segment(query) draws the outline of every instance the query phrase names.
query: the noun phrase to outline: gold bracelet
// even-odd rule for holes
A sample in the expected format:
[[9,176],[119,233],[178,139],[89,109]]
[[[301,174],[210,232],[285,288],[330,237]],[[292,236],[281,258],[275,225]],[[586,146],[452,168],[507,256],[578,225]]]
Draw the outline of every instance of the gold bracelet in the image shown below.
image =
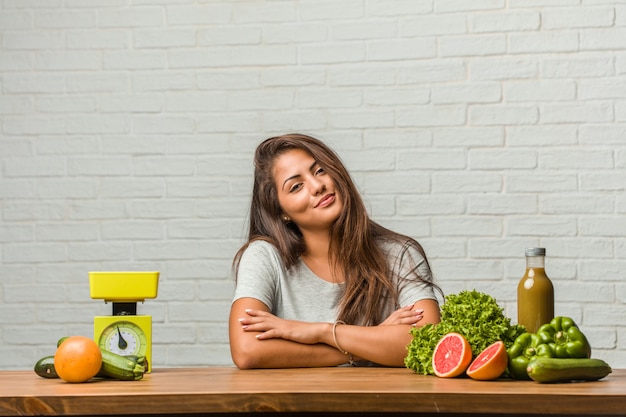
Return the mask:
[[337,340],[336,333],[336,329],[337,325],[341,324],[345,325],[346,323],[345,322],[341,320],[337,320],[333,325],[332,332],[333,337],[336,347],[339,351],[345,355],[349,355],[349,352],[341,348]]

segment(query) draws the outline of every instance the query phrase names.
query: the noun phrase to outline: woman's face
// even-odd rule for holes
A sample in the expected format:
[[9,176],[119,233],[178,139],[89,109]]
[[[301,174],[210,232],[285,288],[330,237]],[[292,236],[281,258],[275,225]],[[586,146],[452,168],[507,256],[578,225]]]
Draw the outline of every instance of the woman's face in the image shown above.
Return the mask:
[[275,159],[273,167],[273,175],[277,191],[279,203],[283,211],[282,215],[287,217],[299,227],[302,231],[320,229],[328,229],[339,216],[343,207],[343,203],[335,187],[334,181],[309,153],[300,149],[293,149],[282,154]]

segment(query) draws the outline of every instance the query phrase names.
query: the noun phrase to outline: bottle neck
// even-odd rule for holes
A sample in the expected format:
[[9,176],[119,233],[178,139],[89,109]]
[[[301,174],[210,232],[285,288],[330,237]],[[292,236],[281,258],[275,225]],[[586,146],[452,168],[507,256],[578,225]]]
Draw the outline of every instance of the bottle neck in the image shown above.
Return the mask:
[[526,256],[526,267],[527,269],[532,268],[545,268],[545,257],[543,256]]

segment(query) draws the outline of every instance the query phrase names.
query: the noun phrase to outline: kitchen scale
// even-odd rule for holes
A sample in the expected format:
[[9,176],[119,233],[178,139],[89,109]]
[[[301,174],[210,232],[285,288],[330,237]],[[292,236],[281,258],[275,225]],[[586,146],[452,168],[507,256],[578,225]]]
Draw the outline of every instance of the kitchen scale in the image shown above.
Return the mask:
[[124,356],[145,356],[147,364],[146,372],[150,372],[152,365],[152,317],[148,315],[137,315],[137,303],[157,296],[159,272],[89,272],[90,292],[91,299],[102,299],[107,303],[112,302],[112,316],[94,316],[94,339],[100,348]]

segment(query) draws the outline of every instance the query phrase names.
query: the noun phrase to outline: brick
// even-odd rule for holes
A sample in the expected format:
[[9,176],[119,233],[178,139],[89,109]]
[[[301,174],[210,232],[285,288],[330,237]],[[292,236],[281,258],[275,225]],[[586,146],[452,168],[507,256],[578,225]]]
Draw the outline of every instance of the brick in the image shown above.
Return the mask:
[[340,20],[360,18],[364,16],[365,10],[363,2],[356,0],[349,0],[343,1],[340,5],[336,2],[331,0],[305,0],[299,3],[299,16],[303,21],[318,20]]
[[610,76],[615,74],[613,59],[603,54],[588,53],[583,55],[575,55],[571,56],[563,55],[553,58],[542,60],[541,65],[541,71],[545,78],[585,78]]
[[144,29],[142,30],[135,30],[133,33],[133,46],[136,48],[164,48],[187,47],[193,47],[196,43],[196,31],[188,29],[169,30],[165,32],[161,29]]
[[[294,102],[294,94],[288,91],[264,92],[254,91],[235,91],[230,93],[227,98],[224,96],[224,102],[228,101],[228,109],[235,111],[248,111],[255,110],[262,111],[283,110],[292,109]],[[220,106],[223,110],[227,105],[222,105]]]
[[[230,70],[226,71],[218,70],[207,72],[198,72],[197,77],[197,85],[199,90],[232,90],[257,88],[262,85],[261,78],[265,76],[260,74],[256,70]],[[294,78],[289,75],[285,77],[278,73],[277,79],[284,80],[288,80]],[[289,74],[297,75],[294,71],[289,71]],[[307,73],[304,69],[301,73]],[[273,85],[271,82],[267,84]],[[271,79],[271,74],[268,78]]]
[[366,6],[367,16],[393,16],[398,15],[402,16],[432,12],[433,8],[432,2],[428,0],[375,0],[367,2]]
[[549,104],[541,106],[540,111],[540,118],[543,123],[554,123],[607,122],[613,120],[614,114],[613,107],[610,102],[597,102],[592,102]]
[[79,178],[81,179],[51,178],[43,178],[38,180],[37,185],[37,197],[44,199],[54,199],[77,198],[91,198],[95,197],[95,180]]
[[100,227],[103,240],[114,240],[112,241],[127,240],[135,241],[138,240],[160,240],[165,238],[165,227],[160,221],[143,221],[139,222],[133,221],[108,221],[103,223]]
[[[252,112],[247,113],[229,114],[216,112],[208,115],[197,122],[197,131],[204,133],[229,132],[258,132],[261,128],[262,119],[259,114]],[[284,119],[284,113],[278,116]]]
[[50,71],[61,70],[81,71],[86,70],[96,70],[102,68],[102,56],[100,52],[68,51],[61,52],[37,52],[35,56],[35,69]]
[[194,131],[196,122],[192,118],[181,116],[180,117],[174,116],[169,117],[157,116],[133,116],[132,121],[132,128],[133,132],[141,134],[165,134],[186,133],[190,133]]
[[346,86],[373,85],[377,86],[386,85],[391,85],[395,83],[395,73],[386,68],[366,67],[357,72],[352,68],[333,68],[328,71],[328,82],[330,86],[337,87]]
[[461,14],[435,14],[433,15],[423,15],[414,17],[410,17],[401,21],[400,30],[402,36],[409,37],[442,36],[440,35],[448,36],[467,33],[467,21],[465,16]]
[[467,212],[471,214],[485,214],[496,215],[501,214],[505,215],[518,214],[532,214],[537,212],[537,199],[535,196],[490,194],[484,195],[470,195],[468,198],[468,207]]
[[61,119],[41,118],[31,118],[27,119],[21,118],[10,118],[6,117],[2,124],[2,132],[13,135],[28,135],[51,134],[62,134],[66,132],[66,125],[65,121]]
[[516,193],[521,192],[525,193],[532,192],[571,192],[577,190],[577,178],[576,174],[555,174],[547,175],[543,173],[528,173],[524,174],[510,174],[505,176],[506,190],[508,192]]
[[6,31],[3,35],[3,47],[8,50],[40,50],[61,49],[64,45],[64,36],[63,32],[57,31]]
[[26,10],[8,10],[10,11],[3,10],[2,14],[0,14],[0,29],[4,31],[5,30],[17,29],[21,30],[31,28],[33,27],[33,15],[30,11]]
[[[398,28],[396,23],[384,20],[374,22],[367,21],[348,23],[343,22],[339,24],[335,24],[330,28],[330,32],[332,39],[341,41],[348,40],[362,40],[373,39],[377,40],[395,38],[398,34]],[[301,36],[295,38],[300,42],[319,42],[327,39],[327,31],[326,26],[318,25],[310,25],[298,30],[302,25],[294,25],[283,31],[283,39],[289,39],[288,29],[296,32],[296,36],[301,33]],[[307,37],[305,32],[309,33]],[[316,38],[313,34],[317,34]]]
[[580,186],[581,190],[586,191],[622,191],[626,188],[626,184],[624,180],[624,173],[616,172],[608,171],[610,172],[589,173],[582,175],[580,181],[581,185]]
[[436,83],[458,81],[463,81],[467,79],[467,69],[466,65],[462,60],[451,58],[430,62],[406,65],[401,66],[398,70],[397,80],[398,84],[429,83]]
[[514,147],[522,146],[531,147],[561,145],[574,145],[578,143],[577,134],[577,130],[575,126],[560,125],[557,124],[553,125],[529,126],[507,126],[506,131],[507,145]]
[[435,172],[432,176],[432,186],[433,192],[440,193],[461,192],[465,193],[480,192],[478,193],[491,192],[501,192],[503,188],[503,176],[497,173],[473,172],[471,174],[454,172],[450,173],[446,172]]
[[411,196],[401,195],[397,197],[397,213],[402,216],[417,216],[440,215],[459,215],[465,213],[466,209],[466,199],[460,195],[443,195]]
[[28,158],[13,158],[5,160],[3,164],[4,166],[3,172],[5,176],[9,178],[14,177],[36,177],[59,176],[63,176],[66,171],[64,159],[55,157],[42,157],[36,158],[30,157]]
[[230,235],[229,225],[220,220],[206,220],[183,220],[168,222],[167,231],[167,237],[170,239],[206,239],[207,236],[211,236],[212,239],[228,238]]
[[481,33],[498,32],[518,32],[539,30],[541,23],[541,14],[537,11],[526,10],[520,11],[514,11],[508,10],[504,13],[499,13],[473,14],[468,16],[469,28],[471,32]]
[[578,84],[578,93],[580,100],[613,99],[622,99],[626,94],[626,79],[616,78],[601,78],[603,79],[581,80]]
[[623,237],[626,229],[626,221],[623,217],[605,216],[596,216],[592,217],[580,218],[580,235],[587,236]]
[[92,157],[76,156],[67,159],[67,174],[70,176],[78,176],[82,177],[93,176],[128,176],[132,174],[132,162],[130,158],[110,157]]
[[[3,220],[14,221],[57,220],[61,220],[65,219],[65,204],[54,201],[38,202],[34,199],[32,200],[26,200],[26,202],[16,202],[3,204]],[[17,195],[18,198],[23,198],[23,196]]]
[[508,102],[538,102],[561,101],[574,101],[579,93],[579,85],[573,81],[566,81],[525,81],[514,83],[507,83],[504,87],[504,99]]
[[364,102],[368,105],[380,106],[416,104],[427,104],[430,100],[430,91],[425,88],[419,88],[409,89],[404,87],[402,88],[392,89],[388,88],[382,89],[369,89],[365,93]]
[[[4,245],[3,254],[3,262],[9,263],[30,263],[53,262],[62,262],[67,260],[66,247],[57,243],[13,243]],[[12,291],[11,287],[4,287],[4,296],[17,302],[19,295],[19,291]],[[37,293],[43,294],[47,292],[42,288],[38,288]],[[32,287],[28,287],[24,286],[24,288],[31,288],[26,291],[32,292]],[[37,301],[37,299],[30,298],[28,301]],[[13,292],[14,298],[10,296]]]
[[499,55],[504,54],[507,50],[507,37],[503,35],[496,35],[487,34],[483,35],[478,35],[470,37],[466,36],[453,36],[455,37],[444,36],[439,39],[438,48],[439,55],[446,57],[477,56]]
[[231,19],[233,6],[228,4],[210,5],[173,5],[168,7],[165,19],[171,25],[176,26],[180,25],[185,26],[223,24],[230,23]]
[[329,116],[329,123],[332,127],[343,128],[356,128],[379,127],[391,127],[394,123],[394,116],[393,112],[389,110],[385,111],[380,111],[370,110],[372,111],[356,110],[335,110]]
[[367,53],[366,47],[364,43],[359,43],[348,42],[341,44],[335,44],[303,45],[299,51],[301,63],[310,65],[317,64],[324,64],[343,63],[364,61]]
[[73,29],[95,27],[97,19],[96,12],[92,10],[64,10],[62,11],[54,10],[52,11],[41,11],[34,13],[34,23],[35,27],[47,29]]
[[5,75],[3,78],[3,87],[4,93],[41,93],[45,94],[50,93],[61,93],[65,92],[65,77],[61,74],[27,74],[25,75],[19,74],[13,75]]
[[424,146],[430,146],[432,142],[431,134],[428,130],[394,129],[389,130],[385,129],[377,129],[364,132],[363,144],[365,149],[390,148],[400,148],[404,147],[411,148],[418,148]]
[[568,237],[576,236],[577,230],[577,221],[575,217],[557,216],[558,217],[548,216],[539,217],[533,216],[531,217],[522,217],[510,218],[506,223],[506,227],[508,235],[513,236],[570,236]]
[[498,57],[486,57],[479,60],[476,60],[469,63],[469,80],[492,80],[529,79],[536,78],[539,73],[539,67],[537,63],[531,60],[514,57],[508,57],[504,58]]
[[579,150],[571,150],[565,153],[561,150],[546,150],[541,152],[539,156],[539,166],[546,169],[591,169],[589,170],[610,168],[614,166],[613,152],[610,150],[596,150],[583,149]]
[[98,11],[98,26],[105,28],[136,28],[158,26],[162,26],[164,21],[163,8],[159,7],[134,7],[132,8],[124,7],[119,9],[109,8],[103,8]]
[[34,106],[34,101],[31,97],[17,96],[6,96],[5,94],[0,102],[0,114],[8,115],[13,114],[21,114],[32,113]]
[[450,126],[457,126],[465,124],[466,120],[466,112],[464,106],[456,105],[443,105],[438,107],[424,106],[415,106],[410,109],[401,109],[396,112],[396,124],[401,127]]
[[467,165],[467,152],[463,150],[455,150],[457,151],[447,150],[443,151],[437,150],[409,150],[398,154],[397,159],[397,163],[398,169],[402,171],[423,170],[464,169]]
[[124,73],[106,72],[98,72],[94,73],[74,73],[71,77],[67,77],[67,90],[71,93],[120,93],[129,92],[130,86],[129,75]]
[[461,104],[470,102],[473,103],[492,103],[499,102],[502,98],[502,89],[500,85],[496,83],[473,83],[475,84],[441,85],[436,85],[432,87],[432,102],[436,104]]
[[[207,180],[187,180],[171,180],[166,182],[167,191],[166,193],[168,197],[181,198],[189,198],[204,197],[208,195],[215,196],[228,196],[230,191],[229,183],[227,181]],[[199,166],[200,170],[204,166]]]
[[129,260],[131,256],[131,243],[105,242],[82,242],[80,243],[69,243],[67,248],[68,258],[71,261],[117,261]]
[[165,110],[168,112],[181,113],[206,112],[213,112],[222,110],[228,107],[230,95],[220,92],[210,92],[190,93],[192,92],[168,93],[165,94]]
[[34,241],[34,229],[32,225],[8,224],[0,225],[0,243],[9,243],[26,242],[30,242]]
[[430,182],[427,175],[400,173],[384,173],[380,172],[373,175],[365,175],[363,188],[363,192],[368,195],[385,194],[414,194],[427,193],[430,188]]
[[578,7],[572,8],[567,8],[549,9],[542,11],[542,27],[549,30],[556,29],[572,29],[579,28],[608,27],[613,26],[615,18],[615,12],[613,8],[605,7]]
[[66,119],[66,132],[74,134],[92,134],[96,133],[105,134],[112,134],[127,133],[130,131],[131,125],[129,118],[125,116],[109,115],[100,115],[94,116],[86,115],[81,117],[74,117]]
[[607,214],[613,213],[615,202],[614,196],[607,196],[597,195],[591,196],[587,194],[575,194],[565,196],[553,195],[539,196],[539,202],[541,209],[541,213],[552,214],[577,214],[594,213],[598,214],[602,213]]
[[539,111],[535,106],[513,105],[506,105],[498,104],[494,105],[487,104],[483,105],[475,105],[470,107],[469,112],[469,120],[471,124],[482,126],[505,125],[510,125],[533,124],[538,122],[539,118]]
[[135,70],[158,69],[162,69],[166,67],[166,62],[167,58],[165,52],[161,51],[143,51],[139,52],[135,50],[131,51],[105,51],[102,58],[103,64],[103,68],[106,70]]
[[[197,35],[191,31],[187,31],[185,37],[186,43],[178,46],[194,46],[197,38],[198,45],[203,46],[243,45],[250,44],[259,44],[264,33],[260,27],[252,26],[248,27],[242,26],[234,27],[218,27],[200,30]],[[155,35],[160,32],[155,31]],[[170,39],[168,37],[164,39]]]
[[626,28],[613,28],[609,29],[591,29],[581,32],[580,37],[580,50],[584,51],[615,50],[624,49],[626,46]]
[[436,43],[433,39],[423,38],[416,38],[412,39],[374,40],[367,43],[367,59],[373,61],[406,60],[429,58],[435,57],[437,53]]
[[97,109],[96,99],[92,97],[79,97],[57,96],[52,97],[39,97],[37,100],[36,107],[39,112],[46,113],[94,113]]
[[54,241],[58,242],[79,241],[89,241],[98,239],[98,226],[94,223],[82,223],[68,224],[55,223],[39,224],[38,223],[35,236],[38,242],[43,242]]
[[30,52],[12,51],[0,50],[0,71],[20,71],[31,70],[34,66],[34,59],[32,53]]
[[435,12],[439,13],[454,12],[476,11],[495,10],[503,8],[505,4],[504,0],[477,0],[470,2],[466,2],[462,0],[440,0],[435,7]]
[[77,30],[65,32],[65,43],[68,49],[93,49],[97,50],[108,49],[127,49],[130,45],[130,36],[127,32],[123,31],[97,30],[90,29],[86,30]]
[[257,3],[243,3],[235,3],[233,10],[233,22],[237,24],[246,23],[256,23],[254,24],[269,22],[291,22],[298,18],[298,6],[284,2],[274,3],[263,3],[260,5]]

